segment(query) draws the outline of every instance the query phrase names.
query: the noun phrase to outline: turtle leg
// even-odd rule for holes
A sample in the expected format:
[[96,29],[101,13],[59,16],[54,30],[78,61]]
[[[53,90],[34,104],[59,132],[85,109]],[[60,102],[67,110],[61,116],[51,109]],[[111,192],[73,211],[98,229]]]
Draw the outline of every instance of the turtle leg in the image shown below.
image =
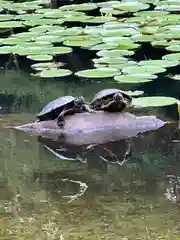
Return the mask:
[[106,104],[101,105],[101,110],[106,110],[116,102],[113,100],[111,101]]
[[65,122],[65,115],[74,113],[74,108],[69,108],[71,109],[66,109],[62,111],[59,115],[57,119],[57,123],[59,127],[63,127]]
[[97,112],[88,105],[89,104],[84,104],[83,106],[83,110],[90,113],[94,113]]

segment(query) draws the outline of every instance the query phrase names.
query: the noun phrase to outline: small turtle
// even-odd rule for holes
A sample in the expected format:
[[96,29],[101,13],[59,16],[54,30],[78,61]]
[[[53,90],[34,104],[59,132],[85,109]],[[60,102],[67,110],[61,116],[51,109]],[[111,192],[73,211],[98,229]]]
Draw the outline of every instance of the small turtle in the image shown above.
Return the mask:
[[96,112],[88,106],[84,101],[84,97],[82,96],[76,98],[72,96],[64,96],[54,100],[47,104],[37,116],[39,122],[40,121],[44,121],[57,119],[57,122],[60,127],[63,127],[64,125],[64,119],[65,115],[70,114],[74,114],[74,113],[87,111],[88,112]]
[[96,94],[93,99],[90,105],[91,108],[97,110],[97,111],[100,110],[112,112],[119,112],[123,111],[126,107],[130,107],[132,103],[132,97],[125,92],[119,89],[104,89]]

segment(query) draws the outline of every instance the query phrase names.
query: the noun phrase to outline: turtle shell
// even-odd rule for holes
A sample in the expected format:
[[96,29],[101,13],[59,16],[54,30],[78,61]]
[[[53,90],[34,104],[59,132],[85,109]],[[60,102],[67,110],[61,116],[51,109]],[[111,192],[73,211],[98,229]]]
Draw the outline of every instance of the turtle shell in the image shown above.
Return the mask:
[[60,113],[63,109],[65,107],[69,108],[68,107],[68,104],[70,108],[71,104],[72,106],[75,99],[73,96],[64,96],[59,98],[58,98],[48,103],[40,112],[37,116],[37,117],[40,121],[49,120],[53,120],[57,118]]
[[103,90],[99,91],[101,92],[96,93],[91,103],[92,104],[96,103],[95,102],[104,98],[112,97],[115,93],[120,92],[123,96],[125,98],[131,100],[132,98],[130,95],[123,91],[119,89],[105,89]]

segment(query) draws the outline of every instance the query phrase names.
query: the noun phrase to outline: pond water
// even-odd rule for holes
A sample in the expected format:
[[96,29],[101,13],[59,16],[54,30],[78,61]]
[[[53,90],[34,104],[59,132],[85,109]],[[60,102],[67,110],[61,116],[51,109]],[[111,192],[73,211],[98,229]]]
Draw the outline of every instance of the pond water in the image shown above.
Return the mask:
[[[133,150],[128,159],[122,166],[111,162],[107,162],[103,160],[104,153],[103,149],[97,147],[94,151],[89,153],[86,160],[81,156],[80,161],[61,160],[46,148],[44,144],[70,157],[83,154],[82,148],[72,148],[67,151],[54,142],[24,133],[12,130],[8,126],[21,125],[35,120],[37,114],[47,102],[63,95],[83,95],[87,100],[91,99],[96,92],[106,88],[120,88],[133,91],[137,90],[144,91],[144,96],[168,96],[180,99],[180,83],[160,74],[158,78],[149,83],[119,84],[111,79],[95,80],[83,80],[75,76],[57,79],[44,79],[31,76],[32,70],[29,66],[34,62],[23,57],[18,57],[18,66],[13,62],[9,62],[9,55],[1,55],[0,68],[1,87],[0,92],[0,214],[0,239],[5,240],[17,239],[42,240],[92,240],[96,239],[111,240],[169,239],[173,240],[180,239],[180,210],[179,203],[180,199],[179,190],[180,157],[179,130],[177,124],[170,124],[156,131],[146,133],[131,139]],[[64,67],[75,72],[93,67],[92,59],[96,57],[95,53],[79,48],[74,48],[72,53],[57,60],[67,63]],[[138,111],[138,115],[155,115],[163,119],[168,119],[174,122],[178,117],[176,108],[171,107],[148,109]],[[159,59],[162,55],[162,51],[149,49],[149,45],[144,44],[140,51],[136,55],[136,60]],[[105,144],[122,162],[128,149],[128,141],[123,141]],[[170,69],[172,74],[179,74],[179,65]]]
[[[30,78],[28,73],[19,72],[15,70],[1,71],[2,86],[1,91],[1,113],[0,170],[1,185],[0,204],[0,222],[1,226],[0,233],[1,239],[134,239],[178,239],[180,214],[179,204],[168,199],[165,194],[170,187],[167,174],[179,175],[179,143],[172,141],[180,139],[176,128],[168,126],[162,131],[145,134],[144,136],[134,139],[134,155],[122,166],[101,161],[97,153],[89,157],[87,162],[60,160],[45,148],[38,138],[25,133],[13,131],[5,127],[11,125],[19,125],[35,120],[35,114],[50,100],[62,95],[72,94],[77,95],[82,94],[88,99],[92,98],[93,94],[102,88],[117,87],[114,82],[82,82],[72,79],[68,81],[36,80]],[[150,85],[145,89],[151,92],[165,92],[169,89],[168,94],[172,96],[177,94],[171,90],[168,82],[158,87]],[[122,141],[111,146],[117,154],[121,154],[126,146]],[[153,113],[166,116],[167,111],[160,112],[156,109]],[[76,198],[72,197],[84,189],[85,193]],[[139,86],[135,89],[143,90],[144,86]],[[80,54],[79,59],[84,59]]]

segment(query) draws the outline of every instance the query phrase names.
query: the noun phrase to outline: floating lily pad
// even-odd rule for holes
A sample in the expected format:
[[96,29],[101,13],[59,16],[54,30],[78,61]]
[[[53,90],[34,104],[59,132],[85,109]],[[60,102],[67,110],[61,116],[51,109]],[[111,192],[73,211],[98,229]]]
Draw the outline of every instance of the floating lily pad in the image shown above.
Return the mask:
[[27,47],[23,47],[16,45],[18,46],[14,46],[12,54],[13,53],[15,53],[23,56],[28,55],[36,55],[40,53],[42,54],[44,53],[46,54],[47,49],[48,51],[48,47],[46,46],[37,46]]
[[39,63],[33,64],[31,66],[34,70],[39,71],[41,71],[45,69],[49,69],[56,68],[64,66],[64,63],[58,62],[43,62]]
[[49,25],[57,24],[61,24],[65,21],[62,19],[47,19],[43,18],[45,19],[30,20],[24,22],[25,25],[30,26],[46,25],[50,24]]
[[47,48],[52,47],[54,46],[50,43],[46,42],[33,41],[35,42],[25,42],[20,44],[21,49],[23,46],[23,48],[36,47],[41,47],[45,48],[46,47]]
[[117,45],[118,44],[108,43],[110,44],[106,43],[101,43],[103,44],[98,44],[90,48],[90,50],[109,50],[114,49]]
[[147,17],[148,15],[148,17],[153,16],[153,17],[156,16],[163,16],[169,14],[169,12],[167,11],[158,11],[152,10],[154,11],[143,11],[135,13],[134,12],[134,16],[143,16]]
[[29,29],[30,32],[37,32],[38,34],[50,31],[50,32],[57,31],[55,32],[59,31],[63,31],[64,29],[64,27],[60,26],[62,27],[58,26],[47,25],[43,25],[41,26],[37,26]]
[[169,61],[174,60],[180,60],[180,53],[171,53],[173,54],[168,54],[163,56],[162,59],[169,60]]
[[66,22],[84,22],[89,19],[91,19],[91,16],[83,15],[84,16],[80,15],[82,16],[74,16],[68,17],[65,19],[63,20]]
[[151,66],[147,65],[149,66],[138,66],[126,67],[122,69],[123,73],[129,74],[140,73],[144,73],[155,74],[165,72],[166,70],[165,68],[153,65]]
[[49,61],[53,59],[53,56],[51,55],[28,55],[27,58],[35,61]]
[[79,71],[75,73],[75,75],[80,77],[87,78],[105,78],[114,77],[116,75],[120,74],[120,71],[118,69],[110,68],[97,68],[99,69],[94,69]]
[[48,52],[47,50],[48,54],[56,55],[65,54],[71,53],[73,50],[72,48],[68,47],[51,47],[53,48],[49,48]]
[[76,47],[74,46],[79,47],[90,47],[97,44],[101,43],[101,40],[97,39],[93,39],[89,40],[78,41],[74,40],[76,41],[72,40],[68,40],[63,42],[63,44],[67,46],[71,46]]
[[119,1],[109,1],[105,2],[101,2],[97,3],[98,8],[99,7],[103,7],[101,8],[106,7],[110,7],[114,4],[119,4]]
[[157,39],[156,38],[154,35],[148,35],[138,34],[133,36],[132,35],[132,39],[136,42],[151,42]]
[[134,74],[128,74],[130,75],[115,76],[114,78],[117,82],[122,83],[141,83],[148,82],[152,81],[152,76],[155,77],[153,76],[157,77],[154,75],[150,75],[149,73],[149,79],[147,75],[148,74],[143,74],[145,75],[144,78],[142,73],[142,75],[138,74],[140,75],[136,74],[138,75]]
[[2,41],[1,40],[2,44],[7,45],[15,45],[19,44],[24,43],[24,39],[22,39],[14,37],[11,37],[7,38]]
[[[127,62],[117,63],[104,63],[104,66],[111,68],[115,68],[121,70],[125,67],[130,66],[136,66],[137,64],[137,62],[133,61],[125,61]],[[93,65],[97,68],[101,67],[99,66],[102,65],[100,66],[103,67],[102,63],[99,64],[97,63]]]
[[12,53],[15,48],[16,47],[6,46],[2,46],[4,47],[0,47],[0,54],[8,54]]
[[80,4],[76,4],[66,5],[59,8],[60,10],[64,10],[68,11],[66,10],[82,11],[86,11],[93,10],[97,8],[97,5],[94,3],[84,3]]
[[173,61],[165,60],[149,60],[145,61],[141,61],[137,64],[143,66],[150,66],[154,65],[155,66],[160,66],[165,68],[179,65],[179,61],[177,60],[171,60]]
[[177,99],[171,97],[157,96],[153,96],[151,97],[134,98],[133,100],[133,104],[138,107],[161,107],[175,104],[177,103]]
[[70,70],[66,69],[58,69],[52,68],[54,69],[46,69],[39,73],[39,76],[43,78],[48,78],[63,77],[68,76],[72,74],[72,72]]
[[109,50],[104,50],[97,52],[97,56],[106,57],[113,57],[126,56],[130,56],[134,54],[134,53],[135,52],[126,50],[112,49],[114,50],[111,50],[107,51]]
[[163,10],[167,11],[172,12],[180,11],[180,4],[179,6],[178,2],[175,2],[178,4],[174,5],[168,5],[158,6],[154,9],[157,10]]
[[[129,36],[139,33],[139,31],[133,28],[122,28],[122,27],[119,29],[112,29],[104,28],[100,33],[102,36],[107,37],[116,37],[125,36]],[[133,41],[129,39],[128,38],[128,41],[131,45],[133,42]]]
[[[90,35],[86,34],[87,35],[83,34],[85,35],[73,36],[73,41],[87,41],[92,40],[92,37]],[[71,40],[72,40],[72,36],[63,36],[64,41]]]
[[35,40],[37,41],[41,41],[53,43],[59,43],[64,41],[64,38],[63,38],[59,36],[45,35],[41,35],[43,36],[36,37]]
[[24,26],[23,22],[19,21],[7,21],[5,22],[0,22],[0,29],[3,28],[8,29],[11,28],[9,29],[14,28],[24,27]]
[[125,13],[126,13],[126,11],[116,10],[110,7],[103,7],[105,8],[101,8],[100,11],[101,13],[106,14],[117,15],[121,15]]
[[169,46],[170,43],[166,40],[158,40],[160,41],[155,41],[151,42],[151,45],[154,47],[164,47]]
[[136,12],[142,10],[147,9],[149,8],[149,4],[143,3],[136,1],[131,1],[133,2],[128,1],[126,2],[122,2],[118,4],[114,4],[111,6],[115,9],[116,9],[129,12]]
[[166,48],[167,51],[176,52],[180,52],[180,44],[178,45],[177,45],[173,44],[175,45],[170,45],[167,47]]
[[144,92],[144,91],[137,90],[135,91],[127,91],[125,92],[133,97],[138,96],[139,96],[145,93]]
[[94,64],[95,63],[102,64],[100,63],[116,64],[127,63],[128,59],[125,58],[121,56],[119,57],[113,57],[115,58],[111,57],[106,57],[95,59],[93,59]]
[[170,76],[170,78],[176,80],[180,80],[180,75],[178,74],[177,74],[173,76]]
[[32,14],[25,14],[19,15],[14,17],[14,19],[18,19],[26,21],[29,20],[36,20],[44,17],[40,14],[36,14],[30,13]]
[[28,40],[29,41],[33,38],[40,35],[38,34],[40,33],[34,32],[21,32],[23,33],[12,34],[11,37],[14,38],[14,37],[20,39],[24,39],[24,41]]
[[89,19],[82,21],[83,22],[88,24],[89,23],[94,23],[98,24],[103,23],[110,21],[114,21],[117,19],[115,17],[109,16],[104,16],[100,17],[98,16],[96,17],[92,17]]
[[17,16],[16,15],[6,14],[1,14],[0,17],[0,21],[5,21],[12,20],[16,19]]

